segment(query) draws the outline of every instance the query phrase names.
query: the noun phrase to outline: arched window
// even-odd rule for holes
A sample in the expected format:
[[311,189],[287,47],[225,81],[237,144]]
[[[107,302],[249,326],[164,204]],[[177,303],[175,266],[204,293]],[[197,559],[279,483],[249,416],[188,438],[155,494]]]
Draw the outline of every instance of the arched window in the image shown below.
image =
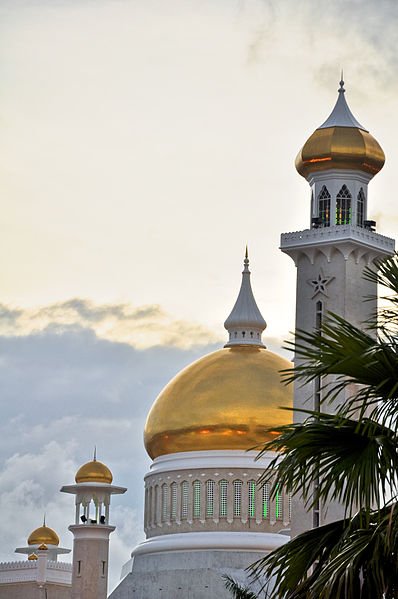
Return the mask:
[[351,201],[352,197],[346,185],[344,184],[338,194],[336,198],[336,225],[342,225],[351,224]]
[[365,199],[365,195],[363,189],[364,188],[361,188],[358,194],[357,199],[357,226],[363,227],[364,225],[364,213]]
[[173,482],[170,487],[171,493],[171,497],[170,516],[172,521],[175,521],[177,516],[177,483]]
[[267,483],[263,485],[262,490],[262,513],[263,519],[268,519],[269,517],[269,509],[270,491],[270,487],[269,483]]
[[276,488],[275,499],[275,516],[276,520],[283,520],[283,495],[279,483]]
[[201,482],[196,480],[193,484],[193,516],[196,518],[200,517],[201,513]]
[[188,515],[188,498],[189,500],[188,491],[189,487],[187,481],[183,481],[181,485],[181,518],[186,519]]
[[148,509],[148,513],[147,524],[151,525],[151,524],[153,520],[153,490],[152,485],[149,489],[149,496]]
[[325,185],[324,185],[321,190],[318,196],[318,214],[320,221],[322,227],[330,227],[330,207],[331,197]]
[[147,487],[145,490],[145,499],[144,518],[144,525],[147,526],[148,518],[148,508],[149,494],[149,490]]
[[214,512],[214,480],[210,480],[206,482],[206,515],[210,517],[213,516]]
[[159,499],[159,490],[158,485],[155,486],[154,497],[154,515],[153,520],[155,525],[159,524],[158,519]]
[[242,481],[238,480],[235,480],[233,484],[234,492],[234,516],[238,518],[241,514],[241,510],[242,490]]
[[167,520],[167,516],[168,508],[167,504],[168,502],[169,490],[167,484],[163,484],[162,487],[162,509],[162,522],[166,522]]
[[249,498],[248,505],[248,514],[249,518],[251,518],[255,517],[256,513],[256,482],[252,480],[248,482],[248,491],[249,495],[248,500]]
[[317,332],[321,331],[323,316],[323,305],[322,301],[317,301],[316,304],[316,308],[315,321],[316,319],[315,327]]
[[228,485],[228,481],[226,480],[221,480],[219,484],[219,503],[220,501],[219,510],[219,516],[222,517],[226,517],[227,515],[227,505]]

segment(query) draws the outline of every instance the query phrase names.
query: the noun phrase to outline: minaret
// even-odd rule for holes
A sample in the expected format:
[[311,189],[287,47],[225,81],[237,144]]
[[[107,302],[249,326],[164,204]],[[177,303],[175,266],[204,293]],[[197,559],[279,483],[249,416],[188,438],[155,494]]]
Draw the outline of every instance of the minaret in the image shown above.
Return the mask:
[[59,547],[59,538],[56,532],[51,528],[46,525],[46,520],[44,515],[43,521],[43,525],[33,531],[29,536],[27,540],[27,546],[16,548],[15,553],[30,555],[34,555],[38,554],[38,551],[44,551],[49,561],[58,561],[58,556],[64,554],[70,553],[70,549],[67,549]]
[[126,493],[126,488],[112,485],[113,476],[108,467],[97,460],[94,453],[94,459],[80,467],[75,477],[76,484],[61,487],[61,492],[74,494],[76,498],[75,524],[68,527],[74,536],[73,555],[72,586],[71,599],[106,599],[107,595],[109,540],[109,536],[116,528],[109,524],[109,511],[111,495]]
[[[377,289],[375,283],[363,279],[364,268],[393,253],[394,241],[375,232],[376,223],[368,219],[368,184],[384,165],[384,154],[379,144],[355,118],[348,107],[345,97],[344,81],[341,79],[336,105],[328,118],[309,138],[296,158],[296,169],[309,183],[311,190],[310,227],[302,231],[281,234],[281,250],[293,259],[297,268],[296,329],[307,331],[318,329],[329,311],[342,316],[357,326],[363,327],[375,313],[376,299]],[[310,528],[344,516],[340,505],[316,506],[313,513],[306,513],[298,498],[293,498],[292,519],[292,535]],[[315,381],[313,385],[296,385],[294,395],[294,407],[300,409],[318,409],[320,404],[320,381]],[[346,396],[342,393],[333,405],[324,405],[322,409],[334,412]],[[306,417],[296,412],[295,418],[298,422]]]

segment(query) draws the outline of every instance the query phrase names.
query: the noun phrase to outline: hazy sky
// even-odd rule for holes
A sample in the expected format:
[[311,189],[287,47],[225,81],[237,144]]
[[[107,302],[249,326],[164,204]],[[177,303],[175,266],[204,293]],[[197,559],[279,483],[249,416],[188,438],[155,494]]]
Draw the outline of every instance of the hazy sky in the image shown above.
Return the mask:
[[377,220],[379,232],[395,237],[398,231],[395,173],[398,167],[397,65],[398,5],[395,0],[302,0],[298,2],[279,0],[0,0],[0,171],[2,194],[0,221],[0,386],[4,412],[0,428],[0,497],[2,545],[0,559],[14,559],[12,552],[47,513],[47,521],[59,532],[64,546],[71,546],[71,535],[65,530],[75,514],[69,498],[58,493],[59,486],[71,482],[76,467],[89,458],[94,444],[115,473],[116,482],[129,487],[128,493],[114,502],[113,516],[118,528],[112,539],[112,586],[136,541],[142,538],[142,477],[148,465],[142,445],[142,429],[146,413],[160,389],[182,366],[224,342],[223,322],[234,303],[239,286],[244,246],[249,243],[255,295],[268,325],[268,343],[275,351],[294,325],[295,268],[291,260],[278,251],[280,233],[305,228],[309,222],[309,185],[294,171],[294,156],[311,132],[326,119],[336,100],[340,69],[344,68],[348,102],[354,114],[379,140],[388,158],[384,169],[370,185],[370,216]]

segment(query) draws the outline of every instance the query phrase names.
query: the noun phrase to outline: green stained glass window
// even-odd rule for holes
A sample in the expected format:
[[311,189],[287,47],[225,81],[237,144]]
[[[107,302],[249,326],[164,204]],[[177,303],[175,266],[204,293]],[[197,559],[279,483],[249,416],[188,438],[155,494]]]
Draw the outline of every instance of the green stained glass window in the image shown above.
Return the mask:
[[248,486],[249,497],[248,508],[248,514],[251,518],[255,517],[256,507],[256,485],[255,481],[249,481]]
[[342,225],[351,224],[351,201],[352,197],[346,185],[343,185],[336,198],[336,225]]
[[270,487],[268,483],[267,483],[263,485],[262,490],[262,513],[263,519],[267,519],[269,516],[269,507],[270,491]]
[[196,517],[200,517],[201,513],[201,485],[200,481],[194,481],[193,486],[193,496],[194,494],[193,500],[194,498],[193,507],[193,516]]

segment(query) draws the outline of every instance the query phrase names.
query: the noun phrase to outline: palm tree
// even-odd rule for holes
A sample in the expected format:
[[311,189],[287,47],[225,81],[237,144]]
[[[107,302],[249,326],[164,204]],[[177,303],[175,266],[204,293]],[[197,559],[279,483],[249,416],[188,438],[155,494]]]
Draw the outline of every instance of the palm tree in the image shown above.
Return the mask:
[[345,508],[345,518],[303,533],[252,566],[252,574],[264,580],[273,579],[274,590],[268,596],[266,586],[259,596],[275,599],[398,599],[398,315],[398,259],[396,255],[380,263],[378,275],[367,268],[364,276],[387,287],[386,306],[380,311],[378,325],[369,325],[368,330],[361,330],[337,315],[330,315],[320,332],[298,332],[292,347],[302,363],[284,374],[285,382],[297,381],[304,383],[321,380],[324,406],[349,386],[352,394],[334,415],[321,411],[305,411],[305,422],[280,427],[278,437],[264,445],[260,453],[275,451],[283,455],[269,466],[276,470],[278,483],[291,493],[300,493],[308,510],[319,502],[339,501]]

